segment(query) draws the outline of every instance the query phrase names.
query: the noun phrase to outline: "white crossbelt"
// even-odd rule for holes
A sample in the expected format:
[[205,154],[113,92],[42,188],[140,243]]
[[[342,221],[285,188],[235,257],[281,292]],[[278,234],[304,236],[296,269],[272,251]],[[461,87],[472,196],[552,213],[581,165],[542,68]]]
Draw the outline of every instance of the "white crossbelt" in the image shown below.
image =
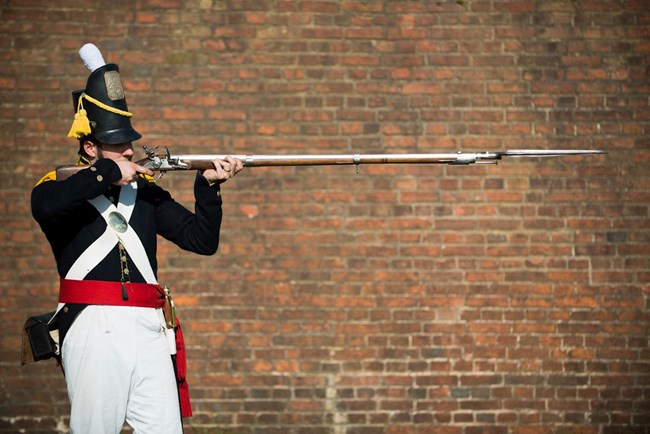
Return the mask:
[[[137,193],[137,183],[135,181],[121,188],[118,205],[116,206],[103,195],[97,197],[88,201],[97,209],[108,225],[103,234],[81,254],[69,270],[65,278],[73,280],[83,280],[89,272],[97,266],[114,248],[121,241],[131,259],[147,283],[157,284],[156,278],[143,245],[137,234],[128,223],[134,209]],[[127,224],[125,232],[120,232],[114,228],[109,219],[112,213],[119,213]]]

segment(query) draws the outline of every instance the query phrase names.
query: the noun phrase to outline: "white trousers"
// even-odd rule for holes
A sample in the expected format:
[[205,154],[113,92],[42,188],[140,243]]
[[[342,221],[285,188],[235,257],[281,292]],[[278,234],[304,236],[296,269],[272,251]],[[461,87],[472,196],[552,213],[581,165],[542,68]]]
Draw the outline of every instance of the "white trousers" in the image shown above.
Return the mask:
[[80,313],[65,337],[61,353],[71,407],[70,425],[71,433],[85,434],[89,433],[116,434],[120,433],[126,420],[136,434],[183,434],[175,376],[165,333],[164,320],[160,309],[132,307],[100,306],[88,306]]

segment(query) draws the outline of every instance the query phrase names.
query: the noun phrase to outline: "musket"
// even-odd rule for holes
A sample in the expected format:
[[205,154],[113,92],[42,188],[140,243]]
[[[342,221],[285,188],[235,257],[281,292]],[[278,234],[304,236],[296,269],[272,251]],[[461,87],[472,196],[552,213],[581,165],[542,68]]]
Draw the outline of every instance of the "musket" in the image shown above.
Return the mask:
[[[229,156],[242,161],[245,167],[317,166],[359,165],[374,164],[440,164],[455,165],[496,164],[505,157],[521,158],[542,157],[560,157],[578,155],[607,154],[605,150],[536,150],[524,149],[518,150],[471,152],[443,153],[368,154],[270,155],[254,155],[250,154]],[[202,155],[198,154],[172,155],[167,147],[163,153],[159,152],[159,147],[149,148],[144,146],[146,157],[136,163],[153,171],[159,171],[161,176],[168,171],[205,170],[214,168],[212,161],[216,159],[224,159],[228,155]],[[63,180],[88,166],[64,166],[57,169],[57,180]]]

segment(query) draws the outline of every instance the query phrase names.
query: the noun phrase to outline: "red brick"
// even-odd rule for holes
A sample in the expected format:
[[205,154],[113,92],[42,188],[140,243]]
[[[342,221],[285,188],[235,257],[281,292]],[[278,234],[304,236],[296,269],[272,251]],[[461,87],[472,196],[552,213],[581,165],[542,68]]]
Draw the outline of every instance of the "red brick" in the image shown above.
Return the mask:
[[[148,145],[169,146],[172,152],[265,153],[446,152],[519,148],[609,149],[608,156],[503,161],[497,166],[360,166],[357,176],[354,167],[249,168],[223,186],[224,220],[220,251],[216,257],[197,258],[160,239],[160,279],[173,287],[188,342],[191,390],[197,417],[187,424],[194,430],[327,433],[334,427],[351,434],[396,433],[552,432],[553,427],[570,426],[573,433],[615,432],[618,427],[648,424],[638,412],[649,398],[640,386],[647,377],[646,299],[649,262],[647,140],[650,118],[647,78],[649,20],[642,1],[608,2],[586,1],[579,12],[571,2],[533,0],[420,2],[221,0],[183,4],[178,0],[148,0],[126,11],[85,1],[83,18],[78,17],[79,1],[68,0],[44,11],[40,0],[8,3],[2,10],[0,131],[5,169],[0,197],[3,213],[2,309],[7,331],[0,356],[9,397],[0,405],[12,418],[5,431],[47,432],[65,429],[68,410],[64,381],[56,365],[16,366],[20,325],[26,316],[56,303],[56,273],[47,242],[30,216],[29,191],[38,178],[59,163],[75,160],[75,144],[65,139],[72,111],[68,92],[84,85],[87,72],[76,55],[85,26],[91,24],[108,61],[119,63],[135,124]],[[158,182],[191,209],[193,175],[168,174]],[[37,37],[46,22],[48,39]]]

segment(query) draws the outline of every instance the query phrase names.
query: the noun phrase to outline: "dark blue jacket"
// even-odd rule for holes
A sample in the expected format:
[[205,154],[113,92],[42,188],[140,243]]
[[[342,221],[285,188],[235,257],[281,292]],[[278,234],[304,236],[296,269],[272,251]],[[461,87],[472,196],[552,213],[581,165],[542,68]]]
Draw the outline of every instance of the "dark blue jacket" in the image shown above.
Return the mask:
[[[59,275],[63,278],[76,260],[106,229],[106,222],[88,200],[103,194],[116,204],[119,198],[120,187],[112,184],[121,178],[120,169],[115,162],[109,159],[100,159],[89,169],[83,170],[63,181],[55,181],[53,176],[47,176],[32,191],[31,203],[33,215],[50,243],[56,262]],[[157,261],[156,256],[157,234],[186,250],[203,255],[212,255],[217,251],[222,217],[222,203],[219,184],[211,186],[202,175],[197,174],[194,185],[195,209],[193,213],[174,200],[169,193],[151,181],[139,177],[136,204],[129,222],[143,243],[153,270],[157,275]],[[84,278],[88,280],[98,280],[120,282],[122,277],[122,269],[117,246]],[[84,306],[69,306],[65,313],[70,315],[60,314],[60,334],[64,335],[75,316]],[[146,282],[132,262],[128,259],[130,282]]]

